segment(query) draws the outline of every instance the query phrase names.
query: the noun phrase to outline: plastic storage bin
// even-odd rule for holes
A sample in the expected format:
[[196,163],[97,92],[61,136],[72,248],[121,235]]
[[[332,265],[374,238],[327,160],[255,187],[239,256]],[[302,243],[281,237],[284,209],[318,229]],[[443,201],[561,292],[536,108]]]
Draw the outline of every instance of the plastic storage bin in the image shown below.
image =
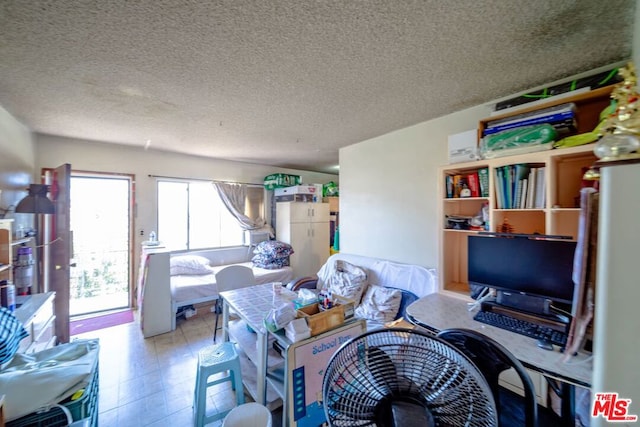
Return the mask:
[[[67,399],[59,404],[64,406],[70,413],[74,422],[89,418],[87,426],[98,427],[98,411],[99,389],[98,364],[96,363],[91,379],[89,383],[81,397],[75,400]],[[61,408],[55,406],[44,412],[36,412],[22,417],[6,423],[6,427],[61,427],[70,426],[69,421],[67,416]]]

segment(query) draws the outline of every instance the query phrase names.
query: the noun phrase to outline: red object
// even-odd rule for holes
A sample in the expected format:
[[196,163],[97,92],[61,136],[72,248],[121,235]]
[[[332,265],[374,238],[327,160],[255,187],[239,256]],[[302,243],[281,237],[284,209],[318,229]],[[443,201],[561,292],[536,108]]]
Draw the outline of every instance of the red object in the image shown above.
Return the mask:
[[471,197],[480,197],[480,189],[478,173],[477,172],[473,172],[467,176],[467,184],[469,189],[471,193]]

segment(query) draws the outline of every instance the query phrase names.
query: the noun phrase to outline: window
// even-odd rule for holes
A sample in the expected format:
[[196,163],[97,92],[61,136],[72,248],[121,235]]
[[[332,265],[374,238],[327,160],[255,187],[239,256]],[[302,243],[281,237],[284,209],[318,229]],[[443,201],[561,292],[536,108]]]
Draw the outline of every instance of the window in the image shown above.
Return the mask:
[[[158,237],[170,250],[196,249],[242,245],[244,233],[233,216],[228,211],[211,182],[193,182],[158,180]],[[248,186],[247,190],[245,214],[251,218],[264,217],[264,189],[260,186]]]

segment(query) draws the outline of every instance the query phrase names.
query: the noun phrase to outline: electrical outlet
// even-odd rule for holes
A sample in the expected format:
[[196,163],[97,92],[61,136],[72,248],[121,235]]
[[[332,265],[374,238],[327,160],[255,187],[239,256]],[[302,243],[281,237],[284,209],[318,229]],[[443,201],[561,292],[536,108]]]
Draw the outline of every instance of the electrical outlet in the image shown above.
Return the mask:
[[141,229],[140,232],[140,236],[144,236],[144,230]]

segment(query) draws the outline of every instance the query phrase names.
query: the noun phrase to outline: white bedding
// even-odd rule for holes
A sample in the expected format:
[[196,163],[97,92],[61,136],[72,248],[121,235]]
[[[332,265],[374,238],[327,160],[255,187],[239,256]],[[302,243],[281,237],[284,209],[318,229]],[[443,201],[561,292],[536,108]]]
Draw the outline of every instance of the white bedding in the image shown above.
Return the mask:
[[[179,275],[171,276],[171,292],[173,305],[178,307],[198,301],[207,300],[214,300],[218,298],[218,293],[214,274],[228,265],[212,267],[213,273],[204,275]],[[239,263],[233,265],[242,265],[252,268],[257,284],[261,284],[273,282],[283,282],[285,285],[293,279],[293,272],[290,266],[274,270],[265,269],[253,266],[252,262]]]

